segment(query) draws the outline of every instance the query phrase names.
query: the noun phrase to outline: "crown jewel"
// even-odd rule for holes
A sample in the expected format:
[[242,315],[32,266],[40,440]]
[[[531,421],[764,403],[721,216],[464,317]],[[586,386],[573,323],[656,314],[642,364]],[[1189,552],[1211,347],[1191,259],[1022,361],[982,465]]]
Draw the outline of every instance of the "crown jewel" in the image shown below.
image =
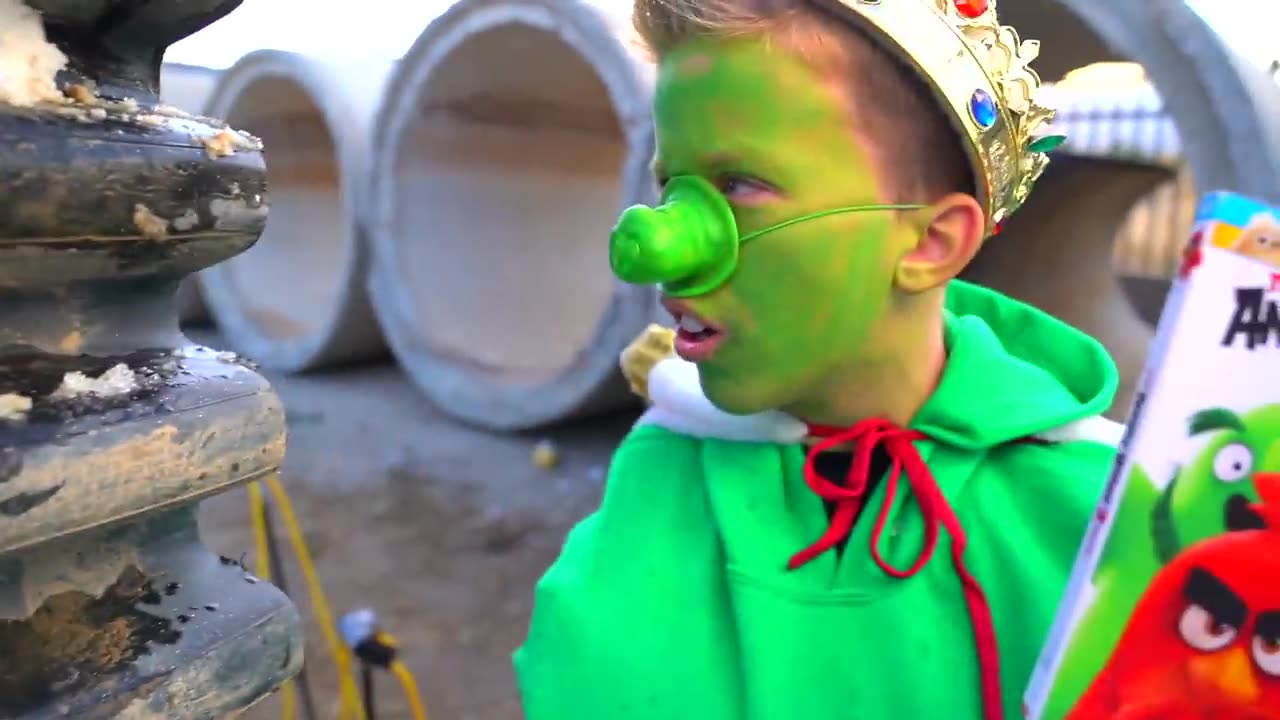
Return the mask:
[[1005,219],[1023,203],[1048,163],[1048,153],[1063,143],[1058,136],[1037,137],[1036,132],[1054,116],[1052,110],[1036,102],[1042,81],[1029,65],[1039,55],[1039,41],[1021,39],[1013,27],[998,24],[995,0],[832,0],[869,25],[873,36],[884,42],[928,81],[964,139],[981,201],[987,214],[988,232],[996,233]]

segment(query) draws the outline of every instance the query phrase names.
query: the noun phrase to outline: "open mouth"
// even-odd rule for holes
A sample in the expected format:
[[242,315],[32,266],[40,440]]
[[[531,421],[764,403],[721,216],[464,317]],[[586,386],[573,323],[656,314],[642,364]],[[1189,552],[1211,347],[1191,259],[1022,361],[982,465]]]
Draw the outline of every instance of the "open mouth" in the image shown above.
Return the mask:
[[1254,507],[1244,495],[1235,494],[1228,498],[1224,508],[1224,525],[1228,531],[1262,530],[1266,529],[1266,522],[1262,515],[1257,512]]
[[689,307],[682,303],[674,301],[664,301],[664,305],[676,321],[677,327],[675,342],[676,353],[682,358],[691,362],[705,361],[711,357],[725,338],[724,331],[702,318],[695,315]]

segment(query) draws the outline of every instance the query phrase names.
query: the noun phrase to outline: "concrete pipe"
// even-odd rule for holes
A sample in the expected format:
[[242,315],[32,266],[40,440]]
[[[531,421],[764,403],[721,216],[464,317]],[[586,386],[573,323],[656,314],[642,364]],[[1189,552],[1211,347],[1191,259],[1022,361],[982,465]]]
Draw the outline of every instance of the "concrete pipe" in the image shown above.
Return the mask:
[[206,107],[206,115],[226,118],[231,126],[262,138],[265,148],[272,213],[260,242],[247,252],[201,273],[201,284],[211,313],[232,347],[270,369],[296,372],[372,359],[385,353],[385,347],[366,294],[367,250],[360,221],[368,150],[369,125],[390,65],[338,65],[283,51],[263,50],[249,53],[223,74]]
[[[1042,39],[1045,48],[1037,67],[1063,70],[1093,62],[1127,59],[1142,64],[1182,138],[1181,148],[1200,188],[1233,190],[1273,202],[1280,201],[1280,92],[1262,69],[1245,65],[1183,0],[1007,0],[999,6],[1004,20],[1017,25],[1024,37]],[[1103,339],[1115,356],[1122,373],[1122,391],[1111,411],[1114,417],[1126,415],[1152,332],[1132,310],[1111,269],[1109,247],[1126,218],[1130,205],[1168,175],[1156,168],[1089,160],[1060,160],[1056,180],[1050,175],[1010,224],[1007,232],[987,245],[971,275],[979,281],[1039,305]],[[1100,196],[1123,191],[1126,203]],[[1116,170],[1111,180],[1103,168]]]
[[632,54],[626,17],[572,0],[462,0],[426,28],[393,74],[375,125],[369,227],[375,253],[371,285],[375,307],[393,351],[413,380],[435,404],[462,421],[497,430],[526,429],[631,403],[617,369],[618,354],[655,315],[656,290],[617,283],[608,268],[607,236],[622,207],[654,200],[650,106],[652,69]]
[[[1076,13],[1108,46],[1144,67],[1183,139],[1182,148],[1201,188],[1236,190],[1269,202],[1280,202],[1280,90],[1264,70],[1246,63],[1182,0],[1038,0],[1059,3]],[[1028,0],[1019,5],[1035,4]]]
[[[202,112],[217,83],[219,71],[208,68],[178,63],[164,63],[161,68],[160,91],[161,102],[189,113]],[[203,325],[210,320],[197,277],[193,275],[183,280],[177,296],[179,319],[184,325]]]

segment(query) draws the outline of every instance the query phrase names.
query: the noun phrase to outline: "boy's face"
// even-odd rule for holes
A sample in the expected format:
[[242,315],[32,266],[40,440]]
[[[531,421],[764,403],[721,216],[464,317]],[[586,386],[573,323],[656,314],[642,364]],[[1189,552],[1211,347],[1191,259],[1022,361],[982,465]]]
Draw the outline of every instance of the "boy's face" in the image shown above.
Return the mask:
[[[798,56],[763,38],[690,41],[667,54],[660,63],[655,98],[658,181],[677,175],[701,175],[719,188],[733,207],[741,235],[793,218],[828,209],[881,203],[873,167],[855,139],[848,108],[836,90]],[[892,288],[896,264],[915,242],[892,212],[861,212],[812,219],[769,233],[742,246],[737,270],[730,280],[709,294],[667,304],[675,314],[689,313],[721,332],[701,342],[686,336],[676,346],[681,355],[698,363],[702,387],[710,400],[726,412],[745,414],[807,402],[824,390],[823,379],[873,352]]]

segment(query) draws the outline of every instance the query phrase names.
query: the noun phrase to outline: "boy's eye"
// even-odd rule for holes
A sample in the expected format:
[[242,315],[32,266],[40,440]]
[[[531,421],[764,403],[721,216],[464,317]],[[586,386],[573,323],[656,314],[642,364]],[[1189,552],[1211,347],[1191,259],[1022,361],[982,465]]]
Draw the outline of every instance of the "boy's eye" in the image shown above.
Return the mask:
[[772,197],[776,194],[772,187],[761,181],[741,176],[729,175],[719,178],[716,184],[721,193],[730,201],[741,204],[748,204],[764,201]]

